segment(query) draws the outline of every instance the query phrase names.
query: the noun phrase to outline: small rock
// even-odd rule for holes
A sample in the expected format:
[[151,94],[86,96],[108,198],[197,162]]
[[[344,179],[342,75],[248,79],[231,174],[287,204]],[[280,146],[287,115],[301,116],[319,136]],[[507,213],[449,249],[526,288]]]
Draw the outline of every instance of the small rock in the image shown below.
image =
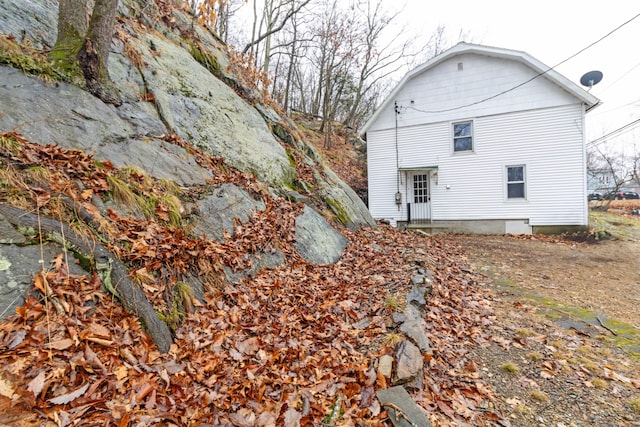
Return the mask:
[[[425,410],[416,404],[416,403],[402,386],[396,386],[390,388],[377,391],[376,395],[379,401],[389,412],[389,420],[394,427],[405,427],[409,426],[432,427]],[[396,411],[402,411],[397,414]]]
[[416,378],[418,375],[422,376],[423,360],[422,355],[419,349],[413,344],[407,340],[403,340],[397,345],[396,352],[396,384],[399,384],[409,382]]
[[402,385],[408,390],[423,390],[424,386],[423,375],[421,374],[404,384]]
[[424,286],[426,295],[431,295],[433,292],[433,287],[430,279],[427,279]]
[[422,352],[425,353],[430,352],[431,347],[431,343],[426,333],[426,322],[423,317],[423,312],[412,304],[408,304],[405,309],[406,320],[401,325],[400,330],[415,342]]
[[411,280],[412,284],[417,285],[423,284],[425,281],[425,276],[420,274],[419,274],[411,276]]
[[431,343],[425,332],[425,325],[424,321],[419,321],[413,320],[411,321],[407,321],[402,324],[400,330],[413,340],[418,346],[420,350],[424,353],[429,353],[431,350]]
[[287,192],[286,196],[289,201],[301,203],[309,203],[310,199],[308,197],[303,195],[296,191],[292,190],[291,190]]
[[406,315],[402,313],[398,312],[393,312],[392,314],[392,318],[394,323],[397,324],[404,322],[406,319]]
[[384,355],[379,358],[378,369],[378,370],[384,377],[389,378],[391,377],[393,362],[393,357],[388,355]]
[[[418,286],[413,286],[407,296],[407,301],[410,303],[415,303],[421,307],[426,306],[426,301],[424,297],[425,292],[426,288]],[[423,279],[419,284],[424,284],[424,276],[418,276]],[[413,282],[416,276],[411,278]]]
[[362,329],[360,330],[367,328],[371,323],[371,319],[367,317],[366,317],[354,324],[353,325],[354,328],[357,329]]

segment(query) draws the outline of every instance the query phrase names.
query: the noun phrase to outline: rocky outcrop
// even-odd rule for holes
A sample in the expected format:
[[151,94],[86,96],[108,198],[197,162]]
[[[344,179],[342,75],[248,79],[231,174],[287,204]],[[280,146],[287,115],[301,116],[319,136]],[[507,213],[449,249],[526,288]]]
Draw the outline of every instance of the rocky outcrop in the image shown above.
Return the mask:
[[198,210],[199,214],[194,227],[194,233],[200,235],[220,241],[224,240],[224,232],[233,235],[234,219],[235,218],[242,222],[248,221],[253,210],[265,210],[265,203],[261,200],[256,200],[244,190],[233,184],[223,184],[213,190],[212,194],[205,197],[198,201]]
[[427,332],[428,328],[425,318],[424,308],[426,304],[426,296],[431,294],[431,276],[433,272],[418,268],[417,272],[410,278],[413,285],[406,297],[407,301],[403,312],[394,312],[392,316],[393,325],[403,334],[403,339],[396,345],[394,355],[385,354],[378,359],[378,373],[391,381],[393,385],[400,385],[409,389],[423,389],[424,356],[432,354],[432,345]]
[[[257,95],[241,86],[237,77],[227,70],[228,61],[224,46],[210,33],[192,22],[191,18],[178,10],[172,12],[172,27],[160,21],[147,19],[139,11],[153,12],[153,4],[143,4],[135,0],[119,1],[119,11],[124,16],[141,20],[154,30],[139,34],[125,22],[119,24],[123,33],[128,34],[126,42],[114,37],[109,63],[109,72],[124,102],[120,107],[103,104],[78,88],[58,82],[44,83],[38,79],[24,80],[5,69],[0,75],[2,100],[11,92],[10,116],[0,117],[0,132],[16,130],[34,142],[59,144],[64,147],[87,150],[100,159],[110,159],[113,151],[154,176],[172,169],[182,171],[182,167],[193,168],[196,175],[200,172],[183,152],[171,153],[188,164],[160,166],[157,161],[166,160],[167,146],[159,146],[158,136],[174,133],[196,146],[224,159],[230,165],[255,176],[281,194],[290,191],[296,179],[296,172],[286,151],[280,141],[293,145],[306,162],[316,168],[317,193],[329,206],[341,223],[352,228],[376,225],[365,205],[349,187],[324,165],[319,155],[308,144],[285,131],[292,124],[256,101]],[[56,2],[52,0],[26,0],[16,3],[9,0],[0,1],[0,28],[17,38],[27,37],[34,45],[51,48],[55,40]],[[147,144],[146,165],[140,155],[140,146],[135,140]],[[254,100],[252,105],[236,93],[246,92]],[[190,184],[206,176],[195,176],[183,182]],[[115,143],[120,144],[119,151],[108,146]],[[182,172],[179,179],[187,179]]]
[[[235,184],[211,184],[216,178],[211,169],[202,164],[198,152],[222,158],[225,164],[256,178],[272,198],[284,197],[306,205],[295,222],[296,250],[308,263],[323,264],[337,262],[349,242],[339,230],[343,227],[376,226],[366,207],[351,189],[325,166],[320,155],[294,132],[295,125],[271,108],[261,105],[257,94],[243,87],[237,77],[227,70],[228,61],[224,46],[210,32],[194,24],[190,17],[176,9],[169,20],[149,19],[149,14],[156,13],[154,4],[135,0],[120,0],[118,13],[145,26],[143,33],[128,20],[118,21],[118,37],[114,37],[109,62],[109,72],[123,103],[117,106],[104,103],[79,87],[54,79],[27,75],[15,68],[0,65],[0,133],[15,132],[36,144],[58,146],[91,154],[96,161],[108,162],[118,168],[134,168],[146,176],[171,181],[184,190],[197,189],[201,199],[193,201],[189,221],[191,235],[221,241],[226,234],[233,235],[234,221],[249,222],[254,214],[265,209],[264,202]],[[40,269],[39,255],[15,228],[0,220],[0,314],[5,315],[21,302],[31,281],[29,274]],[[53,0],[0,0],[0,29],[18,42],[24,41],[37,48],[50,49],[56,39],[57,2]],[[248,271],[226,271],[229,278],[235,281],[286,262],[284,253],[276,252],[247,254],[253,261]],[[308,183],[298,179],[293,154],[315,170],[314,183]],[[45,257],[51,257],[62,250],[50,242],[45,245]],[[333,218],[325,218],[317,212],[333,212]]]

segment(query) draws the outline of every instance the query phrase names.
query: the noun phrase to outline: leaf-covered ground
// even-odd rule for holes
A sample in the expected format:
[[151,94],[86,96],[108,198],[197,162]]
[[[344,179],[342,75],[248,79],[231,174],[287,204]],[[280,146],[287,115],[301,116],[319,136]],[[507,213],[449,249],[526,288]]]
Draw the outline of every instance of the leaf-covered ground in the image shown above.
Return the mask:
[[[125,312],[112,293],[106,293],[98,275],[76,276],[68,273],[73,258],[62,255],[44,262],[42,272],[34,272],[33,290],[26,303],[0,325],[0,422],[9,425],[137,425],[317,426],[326,423],[338,426],[389,426],[387,414],[375,398],[375,391],[389,386],[389,380],[377,373],[377,358],[392,353],[400,334],[391,318],[393,310],[402,309],[402,301],[418,268],[433,271],[433,291],[424,310],[433,351],[425,356],[424,389],[412,396],[429,414],[434,425],[489,425],[500,421],[491,390],[468,353],[472,346],[489,341],[488,328],[494,316],[487,295],[472,272],[461,268],[459,247],[425,236],[386,228],[342,231],[351,243],[335,265],[315,266],[306,263],[295,251],[295,218],[301,206],[275,198],[250,177],[226,167],[222,161],[193,150],[199,164],[212,172],[211,186],[230,181],[264,200],[266,207],[219,242],[189,235],[190,221],[182,206],[208,190],[200,187],[181,189],[133,169],[121,170],[78,151],[33,144],[17,134],[0,135],[1,202],[72,224],[75,232],[104,244],[130,267],[131,277],[174,330],[175,342],[168,354],[159,353],[135,315]],[[235,284],[223,279],[223,266],[239,272],[250,267],[254,256],[276,250],[283,252],[287,261],[279,268],[264,270]],[[198,300],[181,279],[197,276],[206,289],[204,297]],[[96,196],[120,206],[119,213],[96,205]],[[168,136],[166,141],[186,147],[179,138]]]
[[[271,426],[320,425],[338,402],[341,415],[334,425],[385,425],[386,416],[375,400],[375,389],[388,386],[386,379],[376,374],[375,357],[393,351],[388,338],[389,299],[406,292],[417,262],[434,271],[434,295],[428,302],[426,315],[434,348],[425,375],[426,389],[414,397],[431,415],[436,425],[480,425],[499,418],[492,410],[492,393],[483,381],[475,363],[466,357],[470,345],[487,340],[486,330],[492,311],[472,277],[457,267],[458,251],[430,238],[384,229],[362,231],[349,236],[352,242],[339,264],[316,267],[302,263],[264,272],[240,285],[227,284],[207,292],[205,304],[199,304],[176,332],[176,344],[168,355],[158,353],[134,317],[124,312],[112,297],[101,291],[99,281],[67,275],[64,261],[58,258],[47,273],[36,275],[35,292],[17,314],[0,325],[1,370],[0,383],[2,422],[28,426],[37,423],[55,425],[198,425]],[[45,297],[47,287],[58,304]]]
[[[572,278],[604,277],[588,270],[573,276],[566,267],[580,249],[591,246],[552,239],[469,236],[427,236],[383,227],[356,231],[342,230],[351,243],[336,265],[310,266],[294,250],[295,218],[301,207],[269,195],[254,179],[225,166],[223,161],[195,151],[191,153],[215,175],[209,185],[232,182],[264,200],[266,207],[219,242],[191,236],[183,205],[208,190],[201,188],[178,189],[135,170],[120,170],[77,151],[33,144],[16,134],[0,135],[1,201],[57,219],[72,219],[74,231],[98,238],[130,267],[131,276],[174,330],[175,342],[168,354],[159,353],[134,314],[126,313],[113,295],[105,292],[98,276],[69,275],[70,258],[45,259],[43,272],[34,272],[32,293],[17,313],[0,324],[0,422],[6,425],[229,426],[389,426],[387,414],[375,398],[375,391],[391,384],[377,370],[378,357],[392,352],[401,335],[392,319],[393,310],[400,310],[417,268],[433,271],[433,291],[424,310],[433,351],[425,355],[424,390],[411,392],[415,401],[427,411],[434,425],[636,425],[639,409],[637,364],[609,343],[604,328],[570,330],[537,315],[541,308],[498,285],[508,279],[521,290],[536,286],[552,293],[571,290]],[[238,272],[251,266],[253,256],[278,250],[285,254],[286,264],[234,283],[223,280],[223,265]],[[93,202],[96,195],[124,206],[130,198],[138,214],[129,217],[107,209],[104,217]],[[208,291],[198,300],[179,279],[197,276]],[[99,227],[93,230],[73,215],[70,205],[91,215]],[[632,287],[618,306],[611,313],[633,299]],[[166,141],[185,146],[179,138],[168,136]],[[495,281],[478,272],[492,270]],[[590,296],[586,286],[579,297]],[[598,264],[586,261],[584,268]]]

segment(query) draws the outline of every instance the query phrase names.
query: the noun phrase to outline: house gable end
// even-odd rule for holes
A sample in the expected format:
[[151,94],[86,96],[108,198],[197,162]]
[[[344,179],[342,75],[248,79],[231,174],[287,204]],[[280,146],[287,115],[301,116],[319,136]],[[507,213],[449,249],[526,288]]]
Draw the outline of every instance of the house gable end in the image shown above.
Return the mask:
[[[584,103],[588,109],[597,105],[599,100],[572,82],[524,52],[463,43],[459,44],[408,73],[376,111],[362,129],[363,134],[370,130],[388,128],[395,125],[395,112],[403,109],[416,111],[429,112],[430,116],[423,118],[422,122],[435,122],[439,120],[447,120],[448,116],[461,117],[474,115],[476,109],[482,114],[495,114],[500,112],[485,105],[478,109],[468,108],[487,103],[496,106],[502,104],[503,108],[527,109],[548,106],[552,101],[559,105],[574,103]],[[517,107],[512,101],[504,102],[504,95],[525,97],[537,91],[543,91],[548,95],[553,93],[556,99],[548,99],[537,106],[530,100]],[[423,103],[421,108],[416,103],[416,96],[438,96],[442,90],[449,90],[451,98],[440,104],[431,99],[429,103]],[[466,72],[470,64],[464,65],[471,58],[475,58],[472,62],[481,63],[484,71],[476,69],[475,73]],[[469,92],[463,97],[467,102],[461,102],[454,92],[466,91],[477,92],[474,99]],[[430,79],[438,79],[443,72],[449,73],[448,78],[437,80],[438,84],[423,83]],[[458,71],[458,76],[451,72],[452,68]],[[445,89],[445,85],[452,85],[453,88]],[[516,74],[506,75],[514,70]],[[404,125],[412,125],[409,121]]]

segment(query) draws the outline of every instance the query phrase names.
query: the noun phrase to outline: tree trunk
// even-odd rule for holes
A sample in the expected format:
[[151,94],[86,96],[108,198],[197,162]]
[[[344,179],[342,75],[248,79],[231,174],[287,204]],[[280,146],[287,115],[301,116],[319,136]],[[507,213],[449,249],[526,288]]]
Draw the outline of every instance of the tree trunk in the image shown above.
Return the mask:
[[91,93],[108,103],[119,104],[120,102],[113,93],[115,89],[109,88],[110,84],[107,65],[117,10],[118,0],[96,0],[93,9],[90,20],[87,20],[87,0],[60,0],[58,14],[58,33],[56,43],[50,55],[54,65],[71,77],[80,75],[84,77],[87,88]]
[[230,6],[225,2],[223,2],[218,5],[218,13],[216,21],[217,31],[219,36],[225,44],[227,43],[228,33],[228,26],[230,14],[229,9]]
[[298,30],[297,21],[294,17],[292,20],[292,31],[291,52],[289,58],[289,67],[287,73],[285,84],[283,106],[286,112],[290,112],[290,92],[292,83],[294,67],[296,66],[297,42]]
[[63,70],[71,75],[74,69],[78,72],[77,65],[77,56],[82,46],[84,38],[88,28],[88,15],[85,0],[60,0],[59,5],[57,38],[53,49],[50,56],[55,66]]
[[105,102],[110,103],[118,104],[117,98],[111,93],[110,82],[107,64],[117,9],[118,0],[96,0],[91,17],[87,34],[82,47],[78,55],[78,59],[85,78],[88,90]]

